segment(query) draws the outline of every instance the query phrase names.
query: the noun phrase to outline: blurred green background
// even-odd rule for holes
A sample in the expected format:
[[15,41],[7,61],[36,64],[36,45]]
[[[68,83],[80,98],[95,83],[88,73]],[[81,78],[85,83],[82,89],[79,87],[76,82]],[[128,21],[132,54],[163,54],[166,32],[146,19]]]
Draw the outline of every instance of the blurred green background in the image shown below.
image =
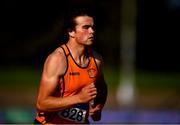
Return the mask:
[[[122,43],[123,19],[127,12],[122,10],[122,0],[85,0],[77,0],[75,1],[71,0],[51,1],[46,2],[20,1],[7,1],[1,2],[0,15],[1,13],[0,28],[0,53],[1,57],[0,66],[0,97],[1,101],[0,106],[0,123],[7,123],[30,122],[34,113],[35,105],[35,101],[44,62],[48,54],[50,54],[54,49],[60,45],[61,29],[62,28],[63,16],[66,12],[67,9],[77,5],[92,7],[96,15],[95,21],[96,25],[96,41],[92,47],[103,56],[105,64],[103,69],[109,92],[105,109],[115,109],[128,108],[118,103],[117,96],[118,87],[120,86],[123,75],[122,54]],[[177,31],[179,30],[180,2],[173,0],[129,0],[127,6],[130,11],[132,4],[135,4],[136,16],[134,23],[134,31],[135,36],[133,49],[134,55],[133,70],[135,95],[133,104],[133,108],[138,109],[152,109],[179,110],[180,106],[179,95],[180,97],[180,75],[179,46],[179,35]]]

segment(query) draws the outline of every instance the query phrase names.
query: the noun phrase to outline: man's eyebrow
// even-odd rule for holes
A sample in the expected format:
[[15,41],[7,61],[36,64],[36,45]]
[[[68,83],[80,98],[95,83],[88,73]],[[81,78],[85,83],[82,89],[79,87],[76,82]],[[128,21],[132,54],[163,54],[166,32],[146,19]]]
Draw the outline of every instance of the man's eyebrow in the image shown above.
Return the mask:
[[85,28],[93,27],[93,25],[83,25],[84,29]]

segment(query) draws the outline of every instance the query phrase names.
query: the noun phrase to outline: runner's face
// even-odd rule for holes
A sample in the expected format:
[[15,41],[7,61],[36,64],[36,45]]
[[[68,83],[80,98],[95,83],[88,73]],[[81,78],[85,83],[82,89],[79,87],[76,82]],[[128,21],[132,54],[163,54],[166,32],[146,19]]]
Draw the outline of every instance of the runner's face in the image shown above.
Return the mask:
[[76,23],[75,30],[75,37],[76,41],[80,44],[87,45],[91,45],[93,43],[94,37],[94,32],[93,28],[94,22],[93,18],[88,16],[80,16],[75,19]]

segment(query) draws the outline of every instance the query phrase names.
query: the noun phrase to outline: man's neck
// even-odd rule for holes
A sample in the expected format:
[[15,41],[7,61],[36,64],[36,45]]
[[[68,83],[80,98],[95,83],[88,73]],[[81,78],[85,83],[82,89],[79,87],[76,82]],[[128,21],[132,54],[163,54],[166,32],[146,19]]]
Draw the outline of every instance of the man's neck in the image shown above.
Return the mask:
[[87,56],[86,51],[86,47],[83,45],[75,43],[77,42],[72,41],[68,41],[67,44],[68,47],[74,59],[78,64],[82,64],[86,63]]

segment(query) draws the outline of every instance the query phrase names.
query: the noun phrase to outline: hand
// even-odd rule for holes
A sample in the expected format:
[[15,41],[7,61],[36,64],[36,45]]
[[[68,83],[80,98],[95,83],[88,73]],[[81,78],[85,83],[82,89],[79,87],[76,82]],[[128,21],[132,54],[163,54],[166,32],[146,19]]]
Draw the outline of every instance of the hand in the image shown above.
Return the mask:
[[78,96],[80,100],[81,103],[87,103],[92,100],[96,98],[97,92],[97,90],[93,82],[92,84],[90,84],[81,89],[81,90],[78,94]]
[[90,105],[89,112],[89,116],[91,116],[94,121],[99,121],[101,118],[101,113],[103,106],[100,104],[98,104],[94,106],[92,105]]

